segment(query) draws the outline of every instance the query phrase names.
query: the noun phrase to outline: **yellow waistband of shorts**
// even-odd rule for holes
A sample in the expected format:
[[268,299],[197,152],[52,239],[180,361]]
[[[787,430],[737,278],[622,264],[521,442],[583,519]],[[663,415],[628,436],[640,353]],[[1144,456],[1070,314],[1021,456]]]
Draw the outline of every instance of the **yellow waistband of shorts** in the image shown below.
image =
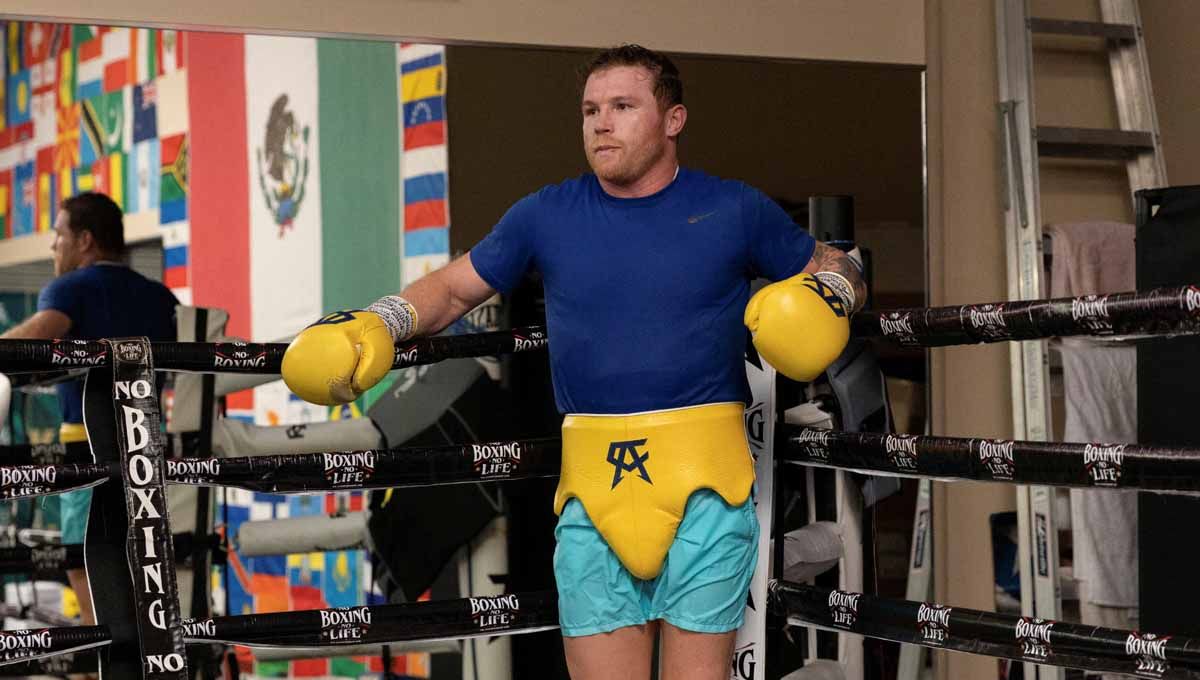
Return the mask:
[[567,415],[562,425],[562,469],[553,509],[559,514],[569,498],[578,498],[594,525],[628,570],[639,579],[655,578],[661,569],[691,494],[700,489],[712,489],[731,505],[740,505],[748,499],[754,480],[754,467],[745,432],[743,403],[723,403],[626,415]]
[[59,430],[59,439],[60,443],[64,443],[86,442],[88,438],[85,425],[80,423],[61,423]]

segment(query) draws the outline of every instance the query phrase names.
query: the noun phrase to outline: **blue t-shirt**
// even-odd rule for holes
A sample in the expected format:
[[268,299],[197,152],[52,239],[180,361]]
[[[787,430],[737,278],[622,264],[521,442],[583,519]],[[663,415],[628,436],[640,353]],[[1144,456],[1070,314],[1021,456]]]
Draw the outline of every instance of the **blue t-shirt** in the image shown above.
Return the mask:
[[[38,311],[54,309],[71,318],[70,339],[94,340],[103,338],[145,336],[152,340],[167,341],[176,339],[175,308],[178,302],[173,293],[161,283],[151,280],[125,266],[105,263],[87,266],[64,274],[51,281],[39,294]],[[57,387],[64,423],[82,423],[82,380],[60,383]]]
[[528,269],[540,271],[545,289],[551,367],[557,407],[563,413],[627,413],[751,399],[744,366],[746,332],[742,320],[753,278],[780,280],[800,273],[812,256],[816,241],[764,194],[741,182],[721,179],[683,168],[673,182],[655,195],[628,200],[607,195],[592,173],[545,188],[518,201],[469,255],[476,271],[494,290],[511,290]]

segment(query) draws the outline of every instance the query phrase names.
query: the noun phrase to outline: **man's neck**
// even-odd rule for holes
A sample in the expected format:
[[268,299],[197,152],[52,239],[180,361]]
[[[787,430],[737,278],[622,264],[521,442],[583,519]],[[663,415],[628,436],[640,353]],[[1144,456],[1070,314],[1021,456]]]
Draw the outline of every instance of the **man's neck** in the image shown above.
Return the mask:
[[632,183],[625,185],[614,184],[598,177],[601,187],[607,194],[616,198],[640,198],[652,195],[661,191],[673,182],[679,171],[678,159],[670,158],[654,166],[646,173]]

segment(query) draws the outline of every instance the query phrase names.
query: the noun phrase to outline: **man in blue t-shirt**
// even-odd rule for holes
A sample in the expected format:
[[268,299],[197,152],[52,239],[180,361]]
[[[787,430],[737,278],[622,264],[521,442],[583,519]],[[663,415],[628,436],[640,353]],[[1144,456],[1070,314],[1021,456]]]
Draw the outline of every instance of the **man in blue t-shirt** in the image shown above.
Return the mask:
[[[744,362],[746,325],[761,355],[789,377],[810,381],[838,356],[848,337],[848,317],[865,298],[865,286],[850,257],[815,241],[766,196],[745,184],[678,167],[677,144],[687,118],[678,71],[665,56],[631,44],[597,54],[586,70],[581,107],[584,149],[593,173],[546,187],[518,201],[471,253],[363,310],[332,313],[300,333],[284,357],[283,375],[292,391],[311,402],[336,403],[353,399],[388,372],[394,341],[438,332],[496,292],[511,290],[530,269],[540,271],[545,288],[550,361],[557,406],[563,414],[563,466],[554,508],[559,514],[554,565],[567,661],[574,680],[648,678],[655,635],[662,635],[662,677],[666,680],[715,680],[727,677],[735,633],[742,621],[760,531],[750,498],[754,472],[742,421],[749,394]],[[751,280],[761,277],[777,281],[750,297]]]
[[[13,339],[76,339],[89,340],[117,337],[146,336],[154,340],[172,340],[176,338],[175,321],[176,298],[163,284],[148,279],[124,265],[125,247],[122,211],[107,195],[89,192],[65,199],[55,219],[52,249],[56,277],[40,292],[36,313],[1,336]],[[91,489],[60,494],[63,544],[83,544],[90,509]],[[82,408],[82,380],[60,383],[57,387],[62,413],[61,442],[86,441]],[[69,581],[79,600],[82,623],[89,626],[95,622],[85,569],[68,570]]]

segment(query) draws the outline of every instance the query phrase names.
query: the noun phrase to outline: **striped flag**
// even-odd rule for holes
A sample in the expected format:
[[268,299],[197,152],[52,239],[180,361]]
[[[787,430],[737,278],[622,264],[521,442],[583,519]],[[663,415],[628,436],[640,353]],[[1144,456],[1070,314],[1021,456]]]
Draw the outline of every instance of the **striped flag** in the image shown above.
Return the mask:
[[[75,99],[81,101],[93,98],[103,94],[104,61],[103,56],[103,37],[93,37],[76,43],[74,61],[76,86]],[[88,35],[85,33],[76,35]]]
[[125,186],[126,213],[134,213],[158,209],[160,202],[160,145],[158,139],[150,139],[133,144],[133,149],[128,158]]
[[403,283],[407,285],[429,272],[449,262],[449,215],[447,185],[448,160],[446,143],[445,96],[447,82],[443,46],[405,44],[397,47],[399,67],[399,91],[403,115],[404,151],[402,162],[402,194],[404,198]]
[[102,50],[103,88],[104,92],[112,92],[120,90],[128,85],[132,84],[131,73],[131,47],[132,31],[127,28],[114,28],[102,36]]
[[181,70],[184,66],[185,45],[187,33],[171,30],[157,31],[156,50],[155,57],[159,74],[168,74]]
[[140,28],[132,30],[130,57],[132,83],[141,85],[150,81],[158,76],[158,69],[157,30]]

